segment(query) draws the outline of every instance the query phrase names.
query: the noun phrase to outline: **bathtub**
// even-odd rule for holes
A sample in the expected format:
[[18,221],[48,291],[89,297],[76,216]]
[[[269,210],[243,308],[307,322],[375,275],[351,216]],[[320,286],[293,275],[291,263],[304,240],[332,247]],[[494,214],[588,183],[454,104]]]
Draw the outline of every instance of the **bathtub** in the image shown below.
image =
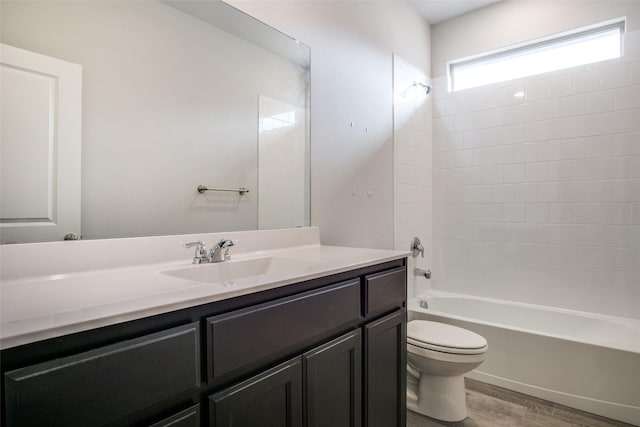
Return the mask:
[[[640,320],[601,315],[557,308],[434,291],[430,291],[409,301],[409,320],[418,319],[438,321],[462,327],[483,335],[489,344],[486,362],[467,376],[471,378],[582,410],[640,426]],[[421,306],[421,301],[426,301],[428,308]]]

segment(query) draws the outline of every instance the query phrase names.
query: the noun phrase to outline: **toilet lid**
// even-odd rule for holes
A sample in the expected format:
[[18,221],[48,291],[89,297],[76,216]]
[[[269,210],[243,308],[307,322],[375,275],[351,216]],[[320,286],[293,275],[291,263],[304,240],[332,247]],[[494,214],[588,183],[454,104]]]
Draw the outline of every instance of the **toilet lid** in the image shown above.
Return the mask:
[[430,348],[435,346],[453,350],[457,349],[464,350],[482,349],[487,346],[487,342],[485,338],[480,335],[465,329],[451,325],[437,322],[421,320],[414,320],[407,323],[407,335],[408,341],[414,345]]

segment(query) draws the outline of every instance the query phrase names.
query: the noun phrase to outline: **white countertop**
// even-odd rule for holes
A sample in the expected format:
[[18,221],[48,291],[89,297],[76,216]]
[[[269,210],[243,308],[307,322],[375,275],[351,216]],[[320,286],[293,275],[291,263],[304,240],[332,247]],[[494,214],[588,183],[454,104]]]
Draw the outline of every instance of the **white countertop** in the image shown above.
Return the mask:
[[406,257],[410,252],[400,251],[325,246],[307,241],[305,245],[284,247],[234,254],[230,263],[261,257],[277,257],[307,261],[290,270],[241,278],[220,283],[204,283],[171,276],[163,273],[172,270],[201,268],[211,264],[191,265],[191,258],[186,253],[182,260],[155,262],[120,267],[107,264],[107,268],[25,277],[3,278],[0,290],[0,348],[7,348],[67,334],[132,320],[269,289]]

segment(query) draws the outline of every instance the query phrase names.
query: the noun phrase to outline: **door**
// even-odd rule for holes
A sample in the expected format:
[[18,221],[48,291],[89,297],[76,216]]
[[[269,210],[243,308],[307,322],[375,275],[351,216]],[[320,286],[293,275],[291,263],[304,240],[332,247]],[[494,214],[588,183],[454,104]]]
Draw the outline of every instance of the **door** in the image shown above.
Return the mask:
[[81,124],[82,66],[0,43],[0,237],[1,243],[22,243],[61,240],[70,232],[80,237]]
[[302,427],[302,365],[301,358],[297,357],[218,393],[209,397],[209,425],[213,427]]
[[308,352],[303,355],[305,387],[305,427],[361,427],[362,390],[361,335],[360,330],[356,330]]
[[364,326],[365,332],[365,426],[370,427],[404,427],[406,423],[406,310],[402,309]]

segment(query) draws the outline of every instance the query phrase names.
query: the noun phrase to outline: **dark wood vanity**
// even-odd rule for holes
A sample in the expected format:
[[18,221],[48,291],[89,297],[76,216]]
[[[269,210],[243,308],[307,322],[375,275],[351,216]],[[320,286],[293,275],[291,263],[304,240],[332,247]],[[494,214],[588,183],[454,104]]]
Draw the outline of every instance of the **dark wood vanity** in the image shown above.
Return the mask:
[[6,349],[0,355],[2,366],[2,426],[127,426],[132,425],[185,427],[189,426],[246,427],[306,426],[311,427],[389,427],[405,425],[406,398],[406,258],[198,306]]

